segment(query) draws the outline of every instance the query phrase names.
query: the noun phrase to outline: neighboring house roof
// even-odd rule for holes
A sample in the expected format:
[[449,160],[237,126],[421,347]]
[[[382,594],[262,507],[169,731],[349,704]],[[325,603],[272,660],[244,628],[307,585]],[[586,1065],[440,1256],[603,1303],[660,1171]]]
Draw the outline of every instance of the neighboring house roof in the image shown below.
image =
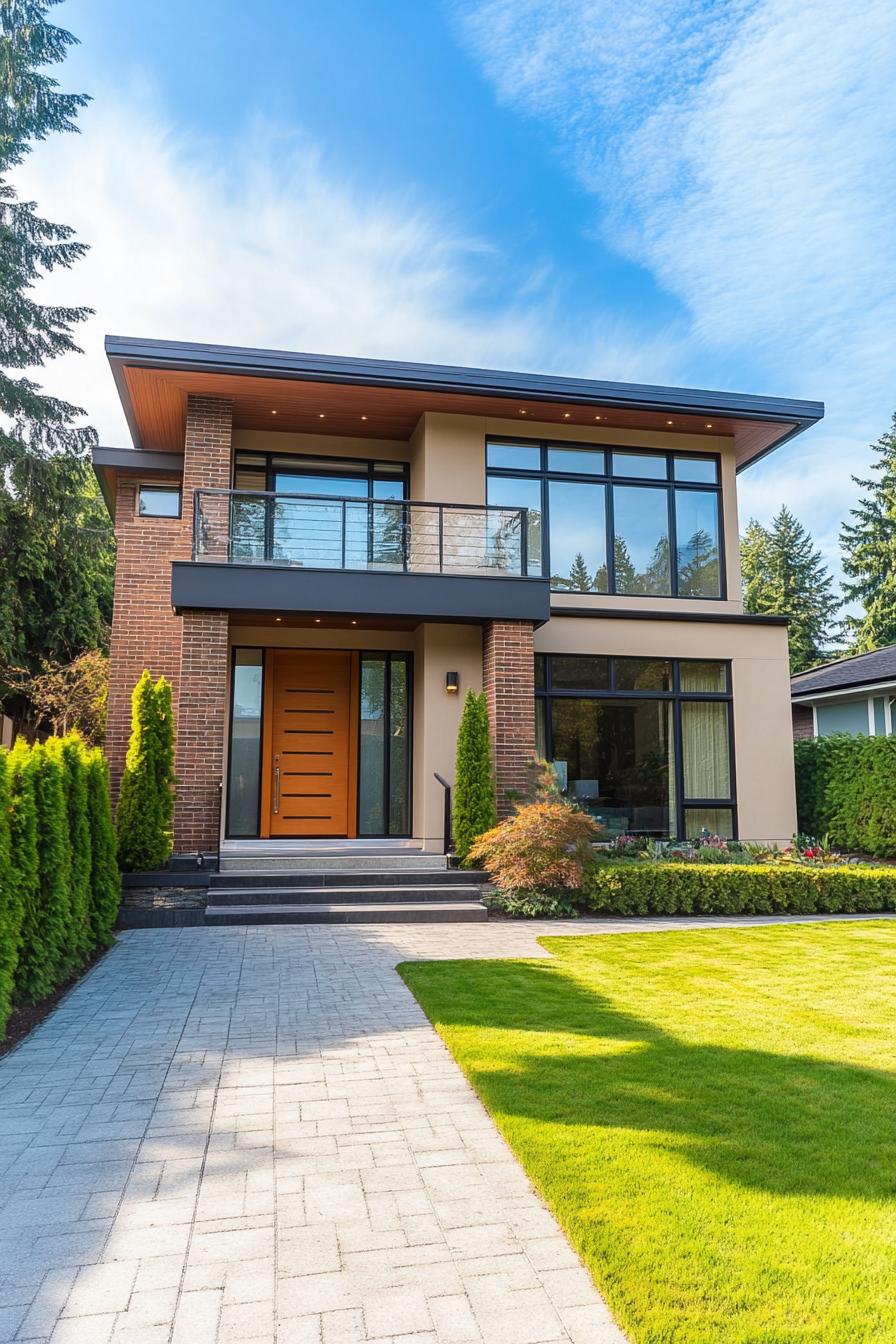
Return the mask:
[[896,643],[868,653],[839,659],[798,674],[791,679],[792,698],[808,698],[813,694],[855,690],[881,683],[896,682]]
[[824,417],[822,402],[462,367],[110,336],[104,343],[136,449],[178,451],[182,446],[186,394],[224,396],[233,402],[234,427],[320,433],[319,419],[326,418],[329,433],[407,439],[422,413],[444,411],[515,420],[523,428],[529,420],[554,421],[567,427],[635,428],[733,436],[738,470],[750,464]]

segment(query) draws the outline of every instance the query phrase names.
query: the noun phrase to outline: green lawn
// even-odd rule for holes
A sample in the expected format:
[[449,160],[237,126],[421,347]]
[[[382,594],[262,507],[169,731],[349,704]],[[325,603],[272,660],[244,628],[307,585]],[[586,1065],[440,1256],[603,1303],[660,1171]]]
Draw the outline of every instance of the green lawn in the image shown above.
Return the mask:
[[543,939],[556,960],[408,963],[399,968],[586,1263],[622,1325],[636,1344],[845,1344],[896,1341],[896,922],[861,922]]

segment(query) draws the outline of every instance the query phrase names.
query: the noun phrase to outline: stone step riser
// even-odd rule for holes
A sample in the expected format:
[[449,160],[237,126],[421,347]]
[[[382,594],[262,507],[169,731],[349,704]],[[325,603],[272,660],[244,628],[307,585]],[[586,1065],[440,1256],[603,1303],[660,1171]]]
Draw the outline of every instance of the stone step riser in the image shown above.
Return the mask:
[[377,872],[335,870],[331,871],[312,870],[299,872],[285,871],[224,872],[209,875],[209,891],[252,888],[271,889],[278,887],[298,889],[304,887],[395,887],[456,886],[461,887],[484,884],[489,878],[483,872],[454,869],[433,870],[392,870]]
[[217,926],[285,924],[430,923],[485,922],[489,913],[480,903],[468,903],[409,905],[335,907],[330,906],[226,907],[209,907],[206,911],[206,925]]
[[320,904],[337,905],[369,903],[376,904],[406,904],[464,902],[480,903],[482,898],[482,889],[477,886],[465,886],[349,887],[298,887],[214,889],[209,894],[208,907],[215,907],[287,904],[288,905]]

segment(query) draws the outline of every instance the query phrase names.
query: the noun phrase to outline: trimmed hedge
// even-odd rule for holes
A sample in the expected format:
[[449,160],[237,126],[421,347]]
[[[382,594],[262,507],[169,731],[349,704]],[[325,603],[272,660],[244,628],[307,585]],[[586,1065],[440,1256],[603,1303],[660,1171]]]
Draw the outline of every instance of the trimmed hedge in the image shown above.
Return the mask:
[[872,737],[837,734],[795,743],[798,822],[801,833],[818,837],[829,835],[832,844],[838,848],[882,858],[896,857],[896,737]]
[[45,997],[83,968],[96,951],[108,945],[117,914],[120,880],[115,857],[115,837],[110,813],[106,767],[99,750],[88,749],[77,734],[30,746],[20,739],[11,751],[0,751],[0,1038],[4,1030],[11,1003],[36,1001]]
[[678,864],[635,860],[621,863],[600,862],[587,875],[583,892],[574,894],[574,904],[584,912],[620,915],[706,915],[848,913],[896,910],[896,869],[851,865],[820,867],[792,864]]

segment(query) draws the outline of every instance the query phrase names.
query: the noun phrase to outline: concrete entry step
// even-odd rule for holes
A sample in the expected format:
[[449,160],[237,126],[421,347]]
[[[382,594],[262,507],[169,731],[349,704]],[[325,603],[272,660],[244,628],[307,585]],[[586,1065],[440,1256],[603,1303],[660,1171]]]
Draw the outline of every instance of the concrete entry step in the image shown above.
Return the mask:
[[445,855],[395,851],[384,853],[357,850],[346,854],[324,853],[279,855],[270,853],[245,855],[221,854],[220,869],[221,873],[328,872],[371,873],[445,871],[449,864]]
[[397,904],[393,903],[330,904],[209,906],[205,913],[206,925],[223,926],[261,924],[333,924],[423,922],[431,923],[484,922],[489,915],[482,903],[471,901],[452,901]]

